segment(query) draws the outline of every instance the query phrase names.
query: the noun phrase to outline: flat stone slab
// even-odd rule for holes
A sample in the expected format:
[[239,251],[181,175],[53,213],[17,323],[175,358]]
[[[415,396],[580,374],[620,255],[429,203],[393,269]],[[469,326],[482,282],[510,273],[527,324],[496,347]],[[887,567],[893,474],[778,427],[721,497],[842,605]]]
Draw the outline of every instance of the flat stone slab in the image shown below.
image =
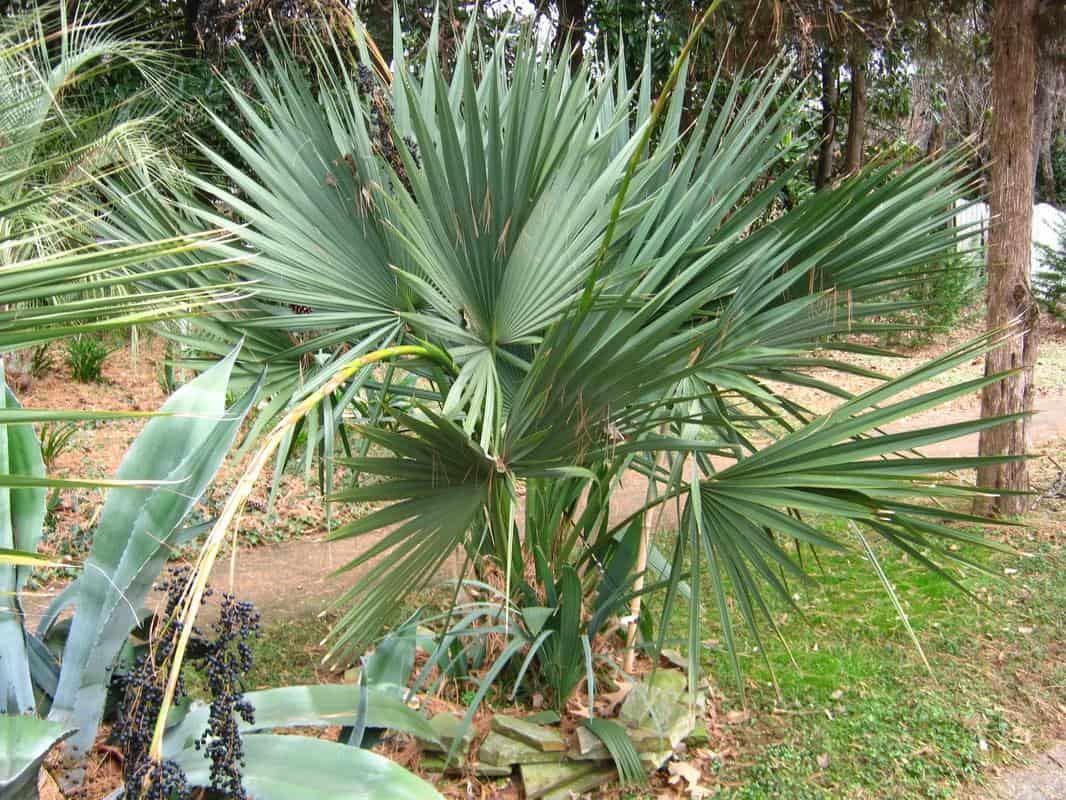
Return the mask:
[[611,779],[617,773],[613,767],[603,762],[585,762],[578,764],[529,764],[520,766],[526,800],[540,800],[544,798],[568,798],[601,785]]
[[606,766],[595,772],[590,773],[558,788],[550,791],[542,796],[541,800],[572,800],[605,784],[609,783],[617,778],[617,770],[612,766]]
[[672,750],[675,745],[668,736],[649,729],[638,728],[628,731],[630,739],[635,748],[638,752],[654,752],[666,750]]
[[584,726],[579,726],[576,731],[575,745],[571,747],[567,754],[568,759],[578,761],[594,761],[610,759],[610,753],[600,739]]
[[661,668],[654,671],[648,678],[646,685],[679,698],[685,694],[687,687],[687,676],[678,670]]
[[522,742],[510,738],[496,731],[491,731],[479,748],[479,757],[481,761],[487,764],[500,767],[508,767],[512,765],[517,765],[547,763],[556,763],[561,762],[565,753],[557,751],[542,751]]
[[558,731],[533,723],[521,718],[498,714],[493,717],[491,724],[492,730],[544,752],[562,752],[566,750],[566,744]]
[[513,770],[509,767],[499,767],[479,762],[472,764],[466,764],[462,762],[453,762],[446,767],[444,757],[424,757],[421,761],[421,767],[427,770],[452,775],[470,772],[483,777],[509,777]]
[[651,677],[650,683],[636,684],[627,695],[619,712],[619,721],[633,732],[640,731],[648,732],[635,736],[648,739],[650,735],[658,736],[660,740],[637,749],[650,752],[676,748],[695,729],[696,719],[692,702],[694,698],[685,691],[687,681],[683,674],[674,670],[660,670]]
[[544,710],[527,716],[524,718],[526,721],[540,725],[556,725],[561,722],[561,718],[558,712],[553,710]]

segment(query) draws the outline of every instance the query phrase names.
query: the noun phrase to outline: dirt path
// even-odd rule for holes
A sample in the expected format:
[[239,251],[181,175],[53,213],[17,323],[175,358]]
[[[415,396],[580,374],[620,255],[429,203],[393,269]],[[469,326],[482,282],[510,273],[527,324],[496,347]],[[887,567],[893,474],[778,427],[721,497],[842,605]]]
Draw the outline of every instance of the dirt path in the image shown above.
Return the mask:
[[1060,741],[1051,749],[1035,758],[1033,764],[1025,768],[1016,770],[1002,776],[992,783],[986,800],[1063,800],[1066,796],[1066,741]]
[[[375,538],[364,537],[360,539],[334,542],[305,538],[274,545],[239,550],[233,579],[236,596],[254,601],[268,619],[292,618],[318,612],[360,580],[361,572],[334,575],[335,571],[364,551]],[[1032,420],[1033,453],[1040,453],[1044,444],[1066,433],[1066,391],[1043,396],[1039,414]],[[621,520],[641,507],[645,499],[646,484],[643,478],[632,474],[612,499],[612,521]],[[977,410],[963,407],[944,411],[938,410],[918,416],[892,427],[893,431],[960,421],[974,416]],[[977,434],[927,447],[924,451],[927,455],[944,457],[977,455]],[[215,586],[228,586],[230,582],[230,562],[228,558],[217,565],[213,579]],[[676,507],[669,505],[664,509],[660,525],[664,530],[677,526]]]

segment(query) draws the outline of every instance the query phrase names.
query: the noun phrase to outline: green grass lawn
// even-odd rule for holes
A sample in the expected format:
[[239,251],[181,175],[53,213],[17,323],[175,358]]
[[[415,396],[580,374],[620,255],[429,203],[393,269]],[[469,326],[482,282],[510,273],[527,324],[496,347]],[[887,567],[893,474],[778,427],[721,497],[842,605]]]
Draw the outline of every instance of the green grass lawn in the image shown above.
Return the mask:
[[[1033,540],[1023,528],[1010,533],[1028,557],[1014,558],[985,552],[972,554],[993,567],[997,577],[970,571],[965,580],[982,602],[975,602],[914,563],[887,553],[883,562],[932,668],[930,675],[868,562],[856,555],[822,555],[817,585],[793,586],[803,618],[779,603],[776,619],[791,648],[795,665],[777,640],[767,640],[767,657],[777,677],[780,695],[773,688],[767,666],[738,626],[745,675],[743,700],[727,657],[714,644],[720,629],[711,606],[704,624],[705,668],[724,712],[746,708],[751,714],[741,723],[723,725],[724,740],[712,740],[710,750],[731,752],[702,762],[706,784],[715,787],[721,800],[835,798],[943,798],[956,796],[960,785],[979,780],[990,763],[1014,763],[1036,748],[1066,713],[1066,578],[1058,545]],[[247,683],[255,688],[339,679],[321,666],[328,621],[312,618],[270,623],[255,647],[256,666]],[[679,637],[688,631],[683,611],[671,621]]]
[[[1039,744],[1040,733],[1061,722],[1066,711],[1066,578],[1056,546],[1025,540],[1025,531],[1017,531],[1017,543],[1032,556],[1020,559],[980,554],[1002,577],[972,572],[966,582],[982,602],[978,604],[920,566],[893,555],[883,561],[931,665],[930,674],[868,562],[857,556],[823,555],[819,586],[800,589],[798,604],[807,620],[781,606],[777,619],[797,663],[776,640],[766,653],[779,684],[780,696],[774,691],[767,666],[748,640],[744,645],[745,694],[750,719],[728,728],[736,737],[736,757],[712,762],[722,798],[934,798],[954,796],[961,783],[980,780],[982,768],[995,761],[1010,761]],[[712,645],[703,660],[728,707],[743,707],[730,661]],[[704,640],[713,640],[720,629],[716,620],[706,620]],[[681,636],[688,621],[675,619]]]

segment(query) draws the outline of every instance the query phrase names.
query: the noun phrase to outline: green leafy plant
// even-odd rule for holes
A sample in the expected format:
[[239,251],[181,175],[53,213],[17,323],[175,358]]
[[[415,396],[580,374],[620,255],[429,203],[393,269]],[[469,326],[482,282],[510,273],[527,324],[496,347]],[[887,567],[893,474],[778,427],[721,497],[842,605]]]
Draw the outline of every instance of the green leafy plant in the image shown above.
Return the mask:
[[101,382],[103,378],[103,363],[112,350],[98,338],[87,335],[77,335],[67,340],[66,345],[66,363],[74,379],[83,383]]
[[60,724],[29,716],[0,715],[0,741],[5,745],[0,761],[0,790],[5,798],[16,800],[35,800],[38,796],[38,772],[45,758],[54,746],[73,732]]
[[910,292],[917,303],[918,328],[926,330],[926,335],[947,330],[962,319],[978,298],[984,281],[984,271],[977,254],[966,254],[950,259],[940,268],[930,271],[922,282]]
[[1041,269],[1036,275],[1035,287],[1038,298],[1045,306],[1050,314],[1061,320],[1066,320],[1066,223],[1058,231],[1059,245],[1054,248],[1038,244]]
[[[444,678],[467,679],[485,666],[485,637],[509,634],[509,641],[525,651],[521,659],[497,662],[496,674],[512,686],[508,697],[545,695],[561,709],[581,682],[594,689],[602,657],[593,655],[593,644],[601,635],[620,645],[622,636],[616,620],[624,615],[635,594],[635,569],[642,533],[640,524],[632,524],[605,548],[581,552],[589,558],[584,576],[557,554],[550,560],[543,545],[553,527],[547,524],[525,529],[542,540],[526,544],[526,552],[531,553],[536,577],[531,583],[521,578],[513,601],[481,581],[465,580],[459,585],[470,601],[457,605],[445,613],[418,619],[424,627],[438,633],[433,643],[425,647],[429,654],[412,686],[413,692],[428,684],[430,691],[437,691]],[[534,494],[538,489],[560,489],[547,483],[533,482],[526,497],[527,524],[537,519],[537,501],[548,499]],[[579,481],[566,488],[579,491],[583,488]],[[418,636],[407,627],[411,645]],[[403,634],[403,628],[392,633],[386,641]],[[429,683],[434,668],[438,671],[436,683]],[[477,704],[467,701],[472,714]]]
[[[3,255],[26,259],[62,250],[65,246],[85,244],[85,226],[71,225],[70,212],[62,207],[100,175],[156,156],[150,132],[153,116],[130,114],[130,109],[147,96],[166,98],[163,82],[167,58],[161,50],[119,34],[115,24],[86,17],[85,9],[70,11],[66,5],[57,3],[5,14],[0,26],[0,105],[5,136],[0,157],[0,173],[6,178],[0,190],[3,213],[0,217],[0,228],[12,246]],[[145,84],[140,97],[130,94],[109,109],[93,106],[86,82],[128,64]],[[47,294],[25,298],[37,303],[50,303]]]
[[[640,644],[653,655],[663,649],[664,621],[684,602],[691,622],[685,641],[690,685],[697,685],[703,606],[719,610],[724,648],[740,677],[734,625],[746,626],[765,653],[764,630],[776,630],[767,595],[792,603],[788,581],[810,579],[806,548],[853,549],[868,556],[872,579],[892,589],[869,538],[881,539],[952,582],[956,541],[978,539],[948,523],[982,521],[928,501],[964,502],[978,490],[944,475],[988,462],[970,458],[922,458],[917,448],[1003,423],[992,419],[887,434],[884,426],[999,380],[995,374],[944,389],[922,390],[923,383],[997,345],[995,332],[893,380],[848,365],[833,352],[871,351],[849,335],[886,332],[879,320],[913,306],[899,295],[957,251],[952,202],[969,188],[956,156],[912,166],[882,162],[768,220],[764,214],[792,172],[764,184],[763,177],[792,148],[799,93],[784,93],[777,67],[723,89],[726,102],[685,121],[685,59],[680,59],[657,102],[647,57],[638,84],[629,86],[625,59],[572,69],[568,58],[544,56],[529,31],[477,48],[469,31],[452,64],[440,63],[434,30],[424,63],[413,67],[398,37],[393,72],[385,72],[362,37],[363,67],[348,74],[323,43],[316,65],[317,93],[284,47],[272,51],[268,67],[247,66],[255,100],[231,86],[247,134],[215,121],[242,164],[206,147],[203,154],[228,176],[225,185],[189,178],[215,205],[192,196],[183,177],[164,190],[121,191],[101,230],[114,240],[143,243],[219,225],[236,240],[210,252],[256,288],[248,301],[190,321],[191,350],[215,355],[247,336],[238,369],[246,382],[268,365],[268,402],[249,434],[253,462],[208,540],[197,568],[205,574],[267,458],[288,458],[298,425],[332,463],[335,430],[346,411],[357,417],[349,432],[369,445],[345,463],[359,482],[330,492],[328,502],[376,503],[373,512],[334,531],[335,539],[385,531],[348,568],[365,567],[359,583],[339,600],[340,618],[331,639],[335,658],[354,658],[379,638],[409,594],[430,582],[453,552],[466,552],[465,572],[503,596],[466,614],[489,630],[515,631],[473,695],[476,705],[503,670],[531,657],[561,706],[590,671],[587,644],[630,599],[655,591],[663,598],[659,627]],[[679,531],[662,554],[640,545],[620,588],[606,583],[609,554],[635,530],[639,545],[667,505],[678,510]],[[880,383],[855,396],[810,371],[860,372]],[[443,627],[440,658],[462,662],[455,612]],[[818,389],[837,405],[819,414],[794,400],[793,387]],[[620,509],[616,487],[638,479],[647,492],[640,508]],[[849,521],[844,534],[820,530],[809,518],[820,513]],[[144,285],[158,291],[189,285],[145,269]],[[186,361],[195,370],[214,362],[206,356]]]
[[[102,110],[86,100],[93,79],[120,65],[129,65],[156,98],[167,96],[161,85],[166,59],[159,47],[124,37],[115,23],[84,17],[84,8],[71,16],[67,3],[43,3],[27,11],[4,14],[0,20],[0,266],[0,300],[0,351],[33,346],[38,371],[48,366],[46,342],[75,333],[87,334],[167,318],[193,309],[199,300],[185,290],[149,294],[131,292],[136,276],[129,267],[204,246],[205,237],[186,237],[124,247],[94,240],[87,223],[100,210],[96,182],[105,176],[149,168],[160,156],[152,140],[153,116],[130,114],[137,97]],[[77,94],[77,103],[66,102]]]
[[81,428],[74,422],[66,422],[47,422],[40,425],[39,437],[42,457],[46,471],[51,471],[59,457],[68,450],[74,437]]
[[55,360],[50,341],[31,348],[28,369],[31,376],[35,379],[39,379],[55,370]]

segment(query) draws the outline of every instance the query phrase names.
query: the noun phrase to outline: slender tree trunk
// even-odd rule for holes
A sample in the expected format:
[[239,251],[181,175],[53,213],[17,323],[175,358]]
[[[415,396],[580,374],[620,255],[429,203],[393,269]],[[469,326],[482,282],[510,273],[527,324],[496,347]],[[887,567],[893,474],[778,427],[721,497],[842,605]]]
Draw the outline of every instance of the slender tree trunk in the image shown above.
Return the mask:
[[849,56],[849,66],[851,74],[851,94],[849,120],[846,145],[845,166],[845,173],[850,175],[859,171],[862,166],[866,134],[867,92],[866,80],[868,67],[868,57],[865,47],[855,47]]
[[196,53],[200,50],[200,45],[197,27],[201,0],[185,0],[183,11],[184,33],[183,47],[186,53],[191,55]]
[[580,65],[583,59],[583,48],[587,10],[587,0],[556,0],[556,6],[558,13],[558,25],[556,30],[554,46],[557,51],[569,43],[572,68],[576,70]]
[[832,177],[837,119],[839,67],[835,53],[828,46],[823,52],[821,62],[822,96],[821,143],[815,179],[815,189],[820,189],[828,184]]
[[945,127],[941,121],[935,121],[931,129],[927,147],[927,155],[932,156],[939,155],[944,150],[946,135]]
[[[992,95],[990,209],[991,219],[988,246],[987,328],[1009,330],[1011,338],[986,356],[985,375],[1016,369],[1017,373],[985,388],[982,393],[981,417],[990,417],[1033,410],[1033,375],[1038,339],[1038,312],[1030,288],[1033,187],[1033,125],[1036,72],[1036,16],[1038,0],[997,0],[992,19],[993,77]],[[982,456],[1021,455],[1027,451],[1029,431],[1025,417],[980,433],[979,451]],[[978,485],[992,490],[1028,491],[1029,479],[1025,461],[979,468]],[[995,498],[981,498],[975,504],[978,511],[1006,516],[1025,512],[1026,496],[1002,495]]]

